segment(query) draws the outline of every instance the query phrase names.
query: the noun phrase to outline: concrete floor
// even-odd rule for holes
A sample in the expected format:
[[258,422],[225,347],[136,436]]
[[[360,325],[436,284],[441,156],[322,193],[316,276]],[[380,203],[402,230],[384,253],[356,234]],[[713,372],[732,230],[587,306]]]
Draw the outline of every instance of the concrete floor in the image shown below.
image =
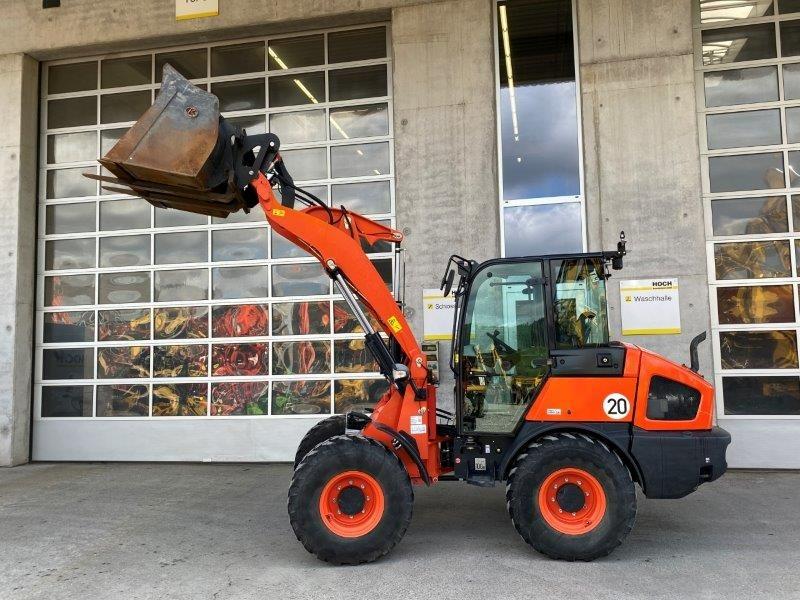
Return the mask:
[[570,598],[800,598],[800,472],[733,472],[684,499],[673,501],[641,500],[637,524],[625,544],[609,557],[592,563],[569,564],[545,559],[526,546],[513,529],[506,514],[501,488],[483,489],[456,483],[443,483],[431,489],[416,488],[415,518],[402,543],[382,561],[359,567],[333,567],[315,560],[295,539],[286,515],[286,493],[292,469],[283,465],[70,464],[36,464],[0,471],[0,598],[123,598],[127,599],[184,598],[292,598],[458,598]]

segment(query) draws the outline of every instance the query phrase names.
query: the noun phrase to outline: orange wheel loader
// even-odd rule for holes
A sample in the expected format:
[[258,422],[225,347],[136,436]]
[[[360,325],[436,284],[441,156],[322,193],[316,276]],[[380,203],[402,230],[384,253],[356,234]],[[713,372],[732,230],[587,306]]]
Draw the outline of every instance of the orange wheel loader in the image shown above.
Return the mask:
[[480,263],[455,255],[450,258],[442,283],[446,297],[454,290],[456,309],[450,366],[455,376],[455,412],[441,410],[426,359],[398,303],[362,248],[378,243],[400,246],[402,233],[341,207],[332,207],[295,185],[280,155],[280,140],[273,134],[250,135],[220,118],[217,97],[193,86],[167,64],[157,101],[100,161],[113,176],[97,176],[105,188],[137,195],[164,210],[184,210],[219,217],[260,206],[273,230],[318,259],[364,330],[364,342],[390,387],[369,413],[352,412],[323,420],[311,428],[298,447],[288,505],[291,524],[302,545],[320,559],[337,564],[363,564],[385,555],[401,540],[412,518],[413,486],[458,480],[484,487],[505,483],[508,512],[515,528],[526,542],[547,556],[567,560],[590,560],[609,554],[630,533],[636,514],[636,483],[648,498],[679,498],[725,473],[729,433],[713,425],[714,389],[698,372],[697,347],[706,334],[697,335],[690,347],[690,367],[679,365],[635,345],[609,341],[605,284],[612,270],[621,269],[626,251],[624,234],[614,251],[499,259]]

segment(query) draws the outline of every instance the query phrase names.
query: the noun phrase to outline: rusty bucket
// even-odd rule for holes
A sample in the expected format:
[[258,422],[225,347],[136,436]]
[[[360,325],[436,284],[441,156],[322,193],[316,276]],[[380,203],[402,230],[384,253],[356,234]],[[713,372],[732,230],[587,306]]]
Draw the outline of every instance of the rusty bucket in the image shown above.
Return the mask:
[[216,96],[191,84],[168,63],[164,67],[161,87],[154,103],[99,162],[115,177],[86,174],[90,178],[99,179],[103,188],[110,191],[140,196],[156,206],[221,217],[249,206],[235,182],[234,146],[245,134],[230,125],[219,115],[219,102]]

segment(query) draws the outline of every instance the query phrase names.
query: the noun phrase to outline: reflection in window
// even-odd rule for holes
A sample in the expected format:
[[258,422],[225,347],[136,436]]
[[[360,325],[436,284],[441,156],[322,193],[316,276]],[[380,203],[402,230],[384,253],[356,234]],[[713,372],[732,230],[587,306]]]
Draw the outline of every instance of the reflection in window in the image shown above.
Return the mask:
[[383,379],[378,380],[364,379],[341,379],[334,382],[334,412],[341,414],[350,411],[364,412],[365,410],[373,407],[388,390],[388,383]]
[[48,164],[94,160],[96,157],[96,144],[97,134],[92,131],[88,132],[68,133],[47,136],[47,160]]
[[373,66],[333,70],[329,72],[329,92],[331,101],[355,100],[356,99],[388,96],[387,65]]
[[330,278],[318,263],[299,263],[297,264],[275,265],[272,269],[272,290],[273,296],[305,296],[329,294],[330,288]]
[[159,302],[172,301],[189,301],[206,300],[208,296],[208,278],[207,271],[202,269],[193,270],[164,270],[155,272],[155,301]]
[[207,375],[207,345],[170,345],[154,347],[153,366],[153,377],[199,377]]
[[100,229],[104,231],[114,230],[147,228],[150,227],[150,205],[137,198],[138,199],[105,201],[100,203]]
[[42,354],[42,378],[46,380],[75,379],[91,379],[93,374],[94,348],[58,348],[56,349],[43,349]]
[[[282,144],[302,143],[325,140],[325,110],[305,110],[300,112],[278,113],[269,116],[270,132],[278,135]],[[292,175],[296,178],[293,170]]]
[[144,309],[116,310],[98,311],[98,341],[114,341],[141,340],[150,338],[150,309]]
[[720,355],[722,369],[765,369],[798,368],[797,338],[795,331],[729,331],[720,333]]
[[503,200],[579,195],[580,189],[577,107],[571,4],[570,0],[523,0],[498,4],[500,95],[500,116],[502,159]]
[[795,321],[793,287],[789,285],[774,285],[770,286],[749,286],[717,288],[717,295],[718,315],[720,324],[790,323]]
[[95,321],[94,311],[78,311],[76,312],[53,312],[45,313],[43,317],[43,342],[48,343],[81,342],[94,341]]
[[97,387],[97,417],[149,416],[149,397],[150,393],[149,386],[136,384],[122,384],[118,385],[105,385]]
[[95,215],[96,207],[95,203],[86,203],[55,205],[46,206],[46,221],[45,234],[63,234],[95,231]]
[[598,259],[571,259],[551,262],[554,299],[556,344],[558,348],[580,348],[607,344],[609,339],[604,262]]
[[155,58],[155,79],[157,83],[161,82],[164,65],[168,63],[180,73],[188,79],[197,79],[206,77],[207,73],[207,51],[204,47],[195,49],[157,54]]
[[216,268],[212,270],[213,292],[213,298],[218,299],[261,297],[268,296],[268,266],[255,266],[253,267],[238,267]]
[[[146,235],[137,236],[120,236],[104,237],[100,239],[100,267],[121,267],[150,265],[150,236]],[[93,243],[93,239],[87,240]]]
[[267,343],[254,343],[252,344],[215,344],[212,348],[212,376],[253,376],[269,374],[269,355]]
[[797,376],[792,377],[782,376],[778,377],[760,376],[753,377],[723,377],[722,382],[724,401],[724,411],[726,415],[800,415],[800,380]]
[[322,374],[330,372],[331,353],[330,342],[326,341],[298,341],[294,342],[275,342],[272,347],[272,375]]
[[302,415],[319,414],[329,414],[331,409],[331,382],[327,379],[317,381],[288,381],[272,382],[272,415],[281,415],[298,414]]
[[719,23],[757,17],[774,15],[773,0],[751,0],[743,2],[734,1],[734,2],[715,0],[700,0],[700,18],[702,24]]
[[98,275],[99,285],[99,304],[114,304],[150,302],[150,272],[121,272],[119,273],[102,273]]
[[212,384],[211,416],[262,415],[267,415],[269,410],[269,382],[245,382],[243,383],[226,383]]
[[211,85],[211,92],[219,98],[219,107],[220,111],[231,111],[248,110],[264,108],[265,104],[265,85],[263,79],[254,79],[254,80],[223,82],[215,83]]
[[343,340],[336,340],[334,343],[334,365],[336,373],[354,373],[377,372],[378,366],[372,355],[367,349],[363,338]]
[[93,391],[92,386],[42,386],[41,391],[41,417],[91,417],[93,410]]
[[772,23],[760,24],[707,30],[702,32],[702,57],[704,65],[711,65],[773,58],[777,57],[776,48],[775,28]]
[[321,34],[314,36],[294,37],[268,41],[268,66],[270,70],[282,70],[324,64],[324,38]]
[[711,202],[713,235],[718,236],[751,235],[784,232],[788,231],[788,219],[785,195],[765,198],[748,198],[713,200]]
[[207,239],[207,233],[203,231],[163,234],[155,235],[155,264],[181,264],[207,261],[208,256]]
[[87,96],[85,97],[69,98],[54,100],[50,100],[47,104],[47,128],[75,127],[80,126],[93,125],[97,123],[97,102],[95,96]]
[[97,370],[98,378],[116,379],[123,378],[145,378],[150,376],[150,347],[142,346],[125,346],[121,347],[98,347]]
[[[317,335],[330,333],[330,319],[329,314],[330,304],[327,300],[317,302],[277,303],[272,305],[272,317],[273,321],[272,330],[272,335]],[[339,334],[346,331],[334,331]]]
[[95,298],[95,277],[92,273],[88,275],[77,275],[46,277],[44,292],[46,306],[69,306],[94,304]]
[[269,247],[268,228],[263,227],[259,228],[240,228],[229,230],[221,230],[212,232],[212,261],[240,261],[266,259]]
[[718,156],[709,158],[709,176],[711,192],[725,192],[785,188],[783,156],[779,151],[771,153],[753,154],[734,156]]
[[244,337],[269,335],[269,305],[251,304],[225,306],[213,306],[212,321],[212,337]]
[[328,34],[329,50],[329,55],[328,59],[330,63],[346,62],[381,58],[386,56],[387,49],[386,36],[386,29],[382,27],[373,28],[357,29],[333,32]]
[[503,213],[504,221],[505,255],[509,257],[578,252],[582,250],[581,204],[575,202],[566,203],[505,207]]
[[[741,69],[731,69],[722,71],[706,73],[704,79],[706,106],[710,108],[714,107],[774,101],[779,100],[777,67],[772,66]],[[786,80],[786,68],[784,68],[784,77]]]
[[67,93],[97,89],[97,61],[89,61],[69,64],[53,65],[48,68],[47,89],[48,94]]
[[70,239],[47,241],[45,245],[45,270],[56,270],[90,268],[95,266],[95,244],[93,238],[74,238]]
[[303,73],[299,75],[275,76],[269,78],[269,107],[278,107],[298,105],[315,104],[325,101],[325,75],[321,73]]
[[763,240],[763,241],[723,243],[714,245],[715,270],[717,279],[755,279],[781,277],[789,277],[791,273],[791,267],[790,248],[788,240]]
[[208,307],[199,306],[195,307],[171,307],[154,309],[154,339],[163,339],[206,338],[208,329]]
[[708,115],[706,119],[706,125],[708,145],[709,150],[728,148],[781,144],[781,131],[780,111],[776,108],[771,110],[749,111]]
[[153,416],[203,416],[207,414],[207,383],[181,383],[179,384],[154,384],[152,394]]
[[260,72],[265,70],[265,57],[264,42],[257,42],[234,45],[217,46],[211,48],[211,73],[212,77],[252,72]]

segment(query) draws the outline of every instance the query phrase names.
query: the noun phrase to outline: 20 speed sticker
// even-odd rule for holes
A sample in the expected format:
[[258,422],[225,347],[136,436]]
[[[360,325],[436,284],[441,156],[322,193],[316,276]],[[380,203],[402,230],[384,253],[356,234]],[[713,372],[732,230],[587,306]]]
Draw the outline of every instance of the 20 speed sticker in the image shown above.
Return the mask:
[[630,403],[626,397],[619,393],[611,393],[603,400],[603,408],[606,415],[607,416],[612,419],[617,420],[625,418],[628,414],[630,410]]

